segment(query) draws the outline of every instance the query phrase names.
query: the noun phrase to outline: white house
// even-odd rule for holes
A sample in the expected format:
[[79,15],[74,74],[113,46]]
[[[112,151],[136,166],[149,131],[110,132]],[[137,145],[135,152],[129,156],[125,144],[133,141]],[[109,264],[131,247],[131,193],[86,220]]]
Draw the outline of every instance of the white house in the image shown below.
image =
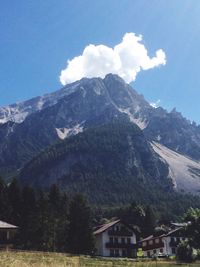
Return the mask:
[[136,235],[133,229],[129,225],[124,222],[120,220],[117,220],[100,226],[94,231],[96,255],[107,257],[132,257],[130,258],[136,257],[137,253],[136,239]]
[[162,255],[169,256],[175,256],[176,254],[176,250],[179,243],[183,240],[185,240],[185,238],[182,233],[182,227],[172,230],[166,234],[163,234],[159,236],[154,236],[152,235],[140,241],[141,245],[144,255],[144,256],[149,257]]

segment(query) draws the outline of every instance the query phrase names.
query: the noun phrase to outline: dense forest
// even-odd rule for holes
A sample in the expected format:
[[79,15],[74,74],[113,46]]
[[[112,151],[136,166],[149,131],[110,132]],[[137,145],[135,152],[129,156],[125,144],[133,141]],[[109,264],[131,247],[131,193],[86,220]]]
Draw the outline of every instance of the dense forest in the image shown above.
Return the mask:
[[[15,240],[15,247],[19,249],[26,249],[48,251],[67,251],[73,253],[83,253],[85,254],[92,253],[94,244],[92,232],[97,225],[105,223],[115,218],[120,218],[134,227],[138,235],[138,239],[152,234],[156,226],[169,225],[171,220],[177,219],[182,220],[184,213],[189,206],[197,206],[199,199],[190,196],[186,202],[183,195],[174,195],[174,202],[172,197],[171,202],[167,201],[167,195],[158,205],[164,209],[165,213],[157,208],[158,206],[147,203],[132,202],[119,206],[97,206],[87,202],[86,197],[80,194],[76,194],[69,196],[64,192],[60,191],[59,186],[53,185],[46,191],[36,191],[32,188],[28,186],[21,187],[15,178],[10,184],[6,184],[1,177],[0,182],[0,219],[13,224],[19,226],[19,230]],[[170,207],[168,214],[167,207]]]
[[41,188],[45,189],[54,183],[67,192],[68,196],[80,192],[85,194],[90,202],[96,205],[107,206],[118,206],[125,205],[131,202],[147,203],[156,207],[159,213],[168,214],[168,213],[180,215],[195,202],[197,206],[200,202],[199,198],[188,195],[182,195],[174,192],[172,181],[168,177],[168,167],[153,150],[140,129],[135,125],[125,120],[116,120],[111,123],[86,130],[83,132],[59,142],[45,150],[30,161],[21,170],[18,179],[24,185],[30,185],[36,188]]

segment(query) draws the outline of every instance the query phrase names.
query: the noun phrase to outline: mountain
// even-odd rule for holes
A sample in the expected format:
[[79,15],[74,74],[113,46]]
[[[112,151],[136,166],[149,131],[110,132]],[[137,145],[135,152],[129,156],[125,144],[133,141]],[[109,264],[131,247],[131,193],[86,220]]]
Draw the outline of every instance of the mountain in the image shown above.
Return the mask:
[[45,150],[23,167],[21,171],[19,178],[22,183],[31,185],[38,188],[45,188],[54,183],[59,184],[62,189],[69,192],[81,192],[86,194],[92,202],[104,204],[109,203],[124,203],[133,199],[138,199],[143,200],[149,198],[149,195],[156,194],[158,190],[164,192],[173,190],[173,185],[168,176],[168,167],[153,150],[151,146],[147,141],[139,127],[127,120],[117,119],[108,124],[88,129],[81,133],[61,141]]
[[[30,114],[20,123],[16,122],[12,122],[12,128],[8,127],[7,131],[2,130],[2,138],[3,142],[0,143],[0,172],[7,176],[13,173],[43,149],[54,143],[60,139],[64,139],[72,134],[80,132],[92,126],[103,124],[116,117],[126,117],[129,107],[135,115],[141,106],[149,108],[149,106],[142,96],[138,95],[132,88],[125,84],[123,80],[117,76],[109,75],[103,80],[99,78],[89,79],[85,79],[68,86],[69,93],[66,88],[48,97],[48,99],[53,99],[53,102],[49,101],[47,106]],[[4,129],[10,122],[7,122],[1,125],[0,129]],[[29,107],[30,101],[28,103],[24,102],[23,105],[24,109]],[[140,123],[140,118],[135,119],[132,115],[131,119]],[[5,121],[9,117],[4,117]],[[15,118],[15,112],[12,117]],[[35,103],[36,100],[31,100]],[[55,94],[56,96],[54,101]]]
[[191,122],[183,117],[181,114],[174,109],[169,113],[161,108],[157,108],[149,119],[148,124],[144,131],[149,140],[153,140],[160,143],[165,146],[175,151],[190,157],[196,160],[200,161],[200,126],[196,126],[196,124]]
[[174,151],[156,142],[154,142],[151,144],[155,152],[168,163],[169,167],[169,175],[172,179],[173,180],[174,188],[177,189],[182,192],[190,192],[199,194],[200,190],[200,165],[198,161],[193,160],[190,158]]
[[76,82],[74,83],[66,86],[60,90],[57,91],[49,94],[45,94],[45,95],[40,97],[40,96],[33,98],[29,100],[17,103],[4,107],[0,107],[0,124],[6,123],[6,122],[10,121],[14,122],[19,123],[23,122],[27,116],[37,111],[39,111],[49,106],[53,106],[55,104],[63,97],[70,94],[71,93],[78,87],[79,83],[80,82]]
[[[153,145],[149,153],[153,154],[157,153],[168,171],[165,176],[166,181],[169,173],[175,189],[181,191],[190,192],[198,194],[200,189],[199,177],[200,167],[200,128],[186,119],[179,113],[175,110],[168,112],[162,108],[154,108],[139,94],[129,85],[116,75],[108,74],[104,79],[98,78],[94,78],[90,79],[84,78],[61,89],[51,94],[49,94],[6,107],[0,109],[0,174],[8,178],[14,175],[21,175],[25,167],[34,159],[41,158],[41,151],[45,150],[54,145],[62,140],[68,142],[73,135],[77,135],[77,137],[91,128],[93,129],[108,125],[117,119],[131,123],[138,126],[143,133],[143,141],[146,146]],[[166,153],[177,153],[179,160],[184,162],[183,166],[185,171],[180,174],[177,170],[177,164],[170,160],[171,156],[166,157]],[[46,178],[50,182],[44,183],[46,185],[51,182],[51,179]],[[140,154],[142,147],[136,152]],[[39,182],[43,183],[40,178],[37,183],[39,186]],[[91,157],[95,157],[95,150]],[[155,162],[155,168],[159,168]],[[42,173],[37,176],[42,177]],[[32,183],[32,177],[29,182]]]

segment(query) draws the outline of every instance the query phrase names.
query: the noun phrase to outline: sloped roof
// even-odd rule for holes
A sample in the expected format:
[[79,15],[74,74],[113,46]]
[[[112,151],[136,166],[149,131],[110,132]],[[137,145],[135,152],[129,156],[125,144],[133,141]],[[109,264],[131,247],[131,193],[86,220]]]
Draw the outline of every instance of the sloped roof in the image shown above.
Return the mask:
[[102,233],[107,230],[107,229],[111,227],[119,222],[120,222],[119,218],[118,220],[116,220],[112,222],[102,225],[96,230],[95,230],[93,234],[96,235]]
[[189,224],[187,223],[171,223],[172,226],[178,227],[178,228],[187,226]]
[[159,236],[155,236],[151,235],[139,241],[142,242],[155,239],[157,238],[166,237],[171,235],[177,232],[183,228],[181,227],[178,228],[173,230],[172,230],[165,234],[163,234]]
[[19,227],[16,226],[3,221],[0,221],[0,229],[16,229]]
[[167,233],[165,236],[169,236],[175,233],[176,232],[180,231],[180,230],[184,228],[181,227],[176,229],[175,229]]
[[167,234],[163,234],[159,236],[155,236],[151,235],[139,241],[140,242],[151,240],[153,240],[159,238],[167,236],[165,235]]

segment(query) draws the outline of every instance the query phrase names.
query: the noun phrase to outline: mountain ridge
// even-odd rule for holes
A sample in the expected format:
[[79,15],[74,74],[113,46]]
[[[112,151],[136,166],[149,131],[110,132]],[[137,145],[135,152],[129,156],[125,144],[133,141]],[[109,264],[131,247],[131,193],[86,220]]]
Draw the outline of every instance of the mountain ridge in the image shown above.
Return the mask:
[[[116,75],[108,74],[104,79],[98,78],[84,78],[57,91],[51,94],[48,94],[43,97],[39,97],[21,103],[22,111],[21,121],[19,121],[19,107],[15,113],[3,116],[0,107],[0,115],[1,121],[5,121],[12,117],[14,121],[10,121],[0,124],[0,174],[9,177],[14,175],[43,150],[54,144],[60,140],[64,140],[72,135],[81,133],[88,129],[108,124],[115,119],[127,120],[136,125],[143,131],[145,138],[148,142],[157,142],[171,150],[191,158],[197,162],[197,167],[200,171],[200,127],[191,123],[175,110],[168,112],[162,108],[154,108],[139,94],[129,85]],[[166,166],[171,164],[164,158]],[[191,188],[187,188],[189,193]],[[176,177],[171,178],[176,180]]]

